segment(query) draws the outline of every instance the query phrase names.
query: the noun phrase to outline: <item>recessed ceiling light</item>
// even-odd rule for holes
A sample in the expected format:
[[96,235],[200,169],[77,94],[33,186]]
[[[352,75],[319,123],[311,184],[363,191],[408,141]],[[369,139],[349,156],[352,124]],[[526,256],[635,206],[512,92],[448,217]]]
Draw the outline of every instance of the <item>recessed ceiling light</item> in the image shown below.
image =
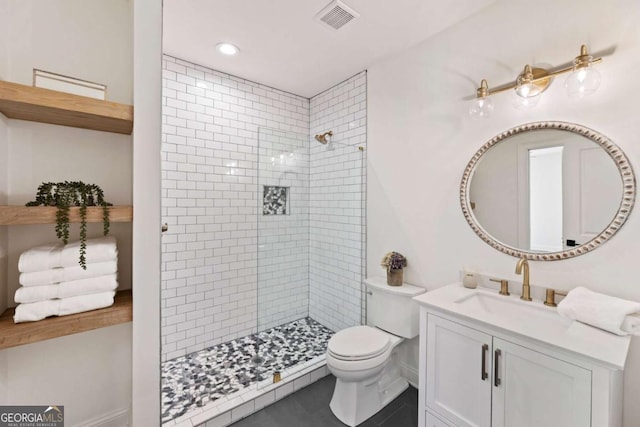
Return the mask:
[[235,45],[228,43],[219,43],[215,46],[220,53],[231,56],[235,55],[239,53],[239,49]]

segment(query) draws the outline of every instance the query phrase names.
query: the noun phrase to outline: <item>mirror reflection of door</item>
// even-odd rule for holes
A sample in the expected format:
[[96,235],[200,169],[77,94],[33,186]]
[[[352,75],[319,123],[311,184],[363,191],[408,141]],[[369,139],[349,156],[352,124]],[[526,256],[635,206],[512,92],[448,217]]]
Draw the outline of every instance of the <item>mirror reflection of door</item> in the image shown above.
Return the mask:
[[553,252],[565,250],[587,242],[599,234],[613,219],[622,196],[620,177],[609,156],[602,148],[587,139],[566,133],[536,140],[521,141],[518,148],[519,169],[518,204],[519,220],[518,247],[533,251],[546,252]]
[[544,251],[551,252],[563,250],[563,145],[553,147],[532,149],[528,150],[529,183],[528,187],[529,197],[529,249],[533,251]]
[[566,145],[563,162],[564,178],[563,192],[564,196],[563,200],[566,213],[563,225],[564,230],[563,241],[565,249],[585,243],[597,236],[613,219],[619,206],[622,195],[622,187],[619,173],[616,169],[611,167],[613,161],[606,152],[589,140],[584,139],[574,141]]
[[473,217],[484,230],[499,242],[521,250],[546,253],[562,251],[586,243],[602,232],[612,221],[620,205],[623,193],[622,178],[614,161],[600,145],[584,136],[564,130],[544,130],[525,132],[510,136],[492,147],[483,155],[473,173],[469,187],[469,199],[473,207]]

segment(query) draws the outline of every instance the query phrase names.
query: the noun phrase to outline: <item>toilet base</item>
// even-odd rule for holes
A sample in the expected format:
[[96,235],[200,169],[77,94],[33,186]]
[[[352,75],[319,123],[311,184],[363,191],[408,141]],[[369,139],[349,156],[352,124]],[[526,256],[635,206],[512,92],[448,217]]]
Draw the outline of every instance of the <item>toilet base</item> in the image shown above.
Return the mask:
[[337,378],[333,395],[330,404],[330,408],[335,416],[342,422],[351,427],[355,427],[377,413],[409,387],[407,380],[399,376],[399,370],[393,361],[385,367],[381,375],[367,381],[353,382],[347,382]]

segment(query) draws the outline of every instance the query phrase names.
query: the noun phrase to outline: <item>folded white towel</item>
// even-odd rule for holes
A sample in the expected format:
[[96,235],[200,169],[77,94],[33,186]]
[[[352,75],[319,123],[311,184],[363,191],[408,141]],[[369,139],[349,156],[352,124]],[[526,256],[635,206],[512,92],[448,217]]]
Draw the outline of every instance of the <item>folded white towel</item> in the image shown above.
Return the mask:
[[[78,266],[79,258],[80,242],[74,242],[66,245],[58,244],[52,244],[36,247],[26,251],[20,255],[18,263],[18,268],[21,273],[26,273],[43,271],[55,268]],[[87,240],[86,255],[86,262],[91,263],[102,262],[116,259],[118,254],[116,240],[113,236],[99,238]]]
[[622,299],[594,292],[582,287],[577,287],[569,292],[567,296],[558,305],[558,311],[562,316],[588,324],[619,335],[640,334],[640,318],[632,317],[628,317],[633,314],[640,312],[640,303]]
[[59,283],[59,284],[40,286],[21,287],[16,291],[14,299],[16,303],[31,303],[53,299],[65,298],[116,290],[118,285],[117,278],[117,274],[101,276],[91,278]]
[[28,273],[21,273],[19,276],[19,283],[23,286],[42,286],[60,283],[112,274],[117,273],[117,260],[98,263],[88,264],[86,270],[77,265],[73,267],[58,268],[44,271]]
[[114,302],[115,291],[102,293],[52,300],[38,302],[25,304],[19,304],[16,308],[14,316],[14,322],[16,323],[41,320],[50,316],[61,316],[78,313],[111,306]]

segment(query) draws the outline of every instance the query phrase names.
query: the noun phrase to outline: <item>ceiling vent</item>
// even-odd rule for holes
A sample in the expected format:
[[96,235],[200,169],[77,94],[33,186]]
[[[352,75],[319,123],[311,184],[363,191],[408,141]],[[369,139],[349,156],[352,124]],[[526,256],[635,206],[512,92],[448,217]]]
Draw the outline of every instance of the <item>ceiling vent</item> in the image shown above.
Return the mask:
[[336,31],[354,19],[359,17],[359,14],[351,8],[339,0],[335,0],[330,3],[318,13],[314,18],[320,22]]

